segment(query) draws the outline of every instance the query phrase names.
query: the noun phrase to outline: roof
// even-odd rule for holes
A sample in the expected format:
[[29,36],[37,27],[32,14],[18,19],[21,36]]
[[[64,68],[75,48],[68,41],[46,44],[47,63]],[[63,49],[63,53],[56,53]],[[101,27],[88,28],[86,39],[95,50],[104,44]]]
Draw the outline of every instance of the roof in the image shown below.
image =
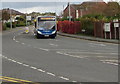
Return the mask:
[[86,8],[98,6],[103,5],[101,6],[108,5],[104,2],[84,2],[81,4],[71,4],[70,6],[74,8],[75,9]]

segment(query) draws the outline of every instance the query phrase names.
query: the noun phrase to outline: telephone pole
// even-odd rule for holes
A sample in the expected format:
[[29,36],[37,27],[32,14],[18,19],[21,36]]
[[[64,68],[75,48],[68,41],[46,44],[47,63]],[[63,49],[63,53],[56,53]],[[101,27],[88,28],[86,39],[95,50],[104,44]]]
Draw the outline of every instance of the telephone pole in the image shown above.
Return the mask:
[[12,30],[12,12],[10,8],[10,27]]
[[71,13],[70,2],[68,2],[69,10],[69,21],[71,21]]

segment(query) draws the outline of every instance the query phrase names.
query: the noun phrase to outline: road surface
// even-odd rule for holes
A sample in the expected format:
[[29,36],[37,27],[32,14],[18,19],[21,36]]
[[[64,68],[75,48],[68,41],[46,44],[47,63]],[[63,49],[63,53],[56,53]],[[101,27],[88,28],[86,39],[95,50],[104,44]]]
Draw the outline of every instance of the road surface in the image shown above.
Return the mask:
[[[24,28],[19,28],[8,31],[3,32],[2,41],[2,69],[2,75],[3,77],[7,77],[36,82],[117,82],[118,80],[118,45],[116,44],[97,42],[84,40],[71,38],[67,37],[59,36],[55,39],[46,38],[42,39],[36,39],[33,35],[32,31],[32,27],[29,27],[31,30],[29,34],[24,34],[23,31]],[[1,79],[5,82],[7,80]]]

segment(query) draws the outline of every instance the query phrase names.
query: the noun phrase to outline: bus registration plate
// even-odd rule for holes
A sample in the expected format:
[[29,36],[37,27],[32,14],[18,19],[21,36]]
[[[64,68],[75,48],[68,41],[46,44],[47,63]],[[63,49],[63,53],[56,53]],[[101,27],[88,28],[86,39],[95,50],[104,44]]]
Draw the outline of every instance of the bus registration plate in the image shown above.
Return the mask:
[[49,35],[45,35],[45,37],[49,37]]

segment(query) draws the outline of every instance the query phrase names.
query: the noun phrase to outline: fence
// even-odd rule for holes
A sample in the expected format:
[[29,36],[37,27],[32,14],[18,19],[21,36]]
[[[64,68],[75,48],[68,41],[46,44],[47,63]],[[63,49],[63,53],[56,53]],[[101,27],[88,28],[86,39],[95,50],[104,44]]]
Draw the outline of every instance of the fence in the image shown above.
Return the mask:
[[71,21],[58,21],[58,26],[57,24],[58,31],[60,31],[64,33],[73,34],[75,34],[81,32],[81,26],[79,21],[73,21],[75,22]]
[[[104,22],[95,22],[94,25],[94,36],[97,37],[109,39],[119,39],[120,38],[119,35],[120,37],[119,32],[120,34],[120,25],[119,26],[119,27],[114,28],[116,27],[114,27],[114,22],[110,22],[110,31],[109,32],[105,32],[104,29]],[[119,25],[120,23],[119,21]]]
[[[94,27],[93,31],[94,33],[94,37],[104,38],[109,39],[119,39],[120,37],[119,33],[120,35],[120,20],[119,23],[119,27],[114,28],[116,27],[114,27],[114,22],[110,22],[110,31],[109,32],[105,32],[104,26],[104,22],[102,21],[96,21],[98,22],[94,22]],[[82,33],[82,32],[81,29],[82,31],[81,26],[82,26],[80,21],[73,21],[75,22],[71,21],[58,21],[58,31],[62,31],[60,32],[71,34]]]

